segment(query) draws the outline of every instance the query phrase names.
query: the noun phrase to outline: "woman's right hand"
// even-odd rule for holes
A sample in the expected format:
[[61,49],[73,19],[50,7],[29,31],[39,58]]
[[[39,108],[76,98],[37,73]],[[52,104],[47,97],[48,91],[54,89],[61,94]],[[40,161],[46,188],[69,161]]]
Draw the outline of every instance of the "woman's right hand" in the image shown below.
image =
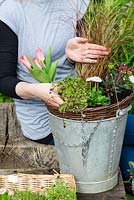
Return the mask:
[[17,95],[24,99],[28,99],[39,98],[45,102],[45,103],[50,105],[52,106],[59,107],[59,105],[63,103],[63,101],[59,96],[57,93],[57,88],[55,83],[55,85],[51,83],[33,83],[19,82],[16,86],[16,91]]

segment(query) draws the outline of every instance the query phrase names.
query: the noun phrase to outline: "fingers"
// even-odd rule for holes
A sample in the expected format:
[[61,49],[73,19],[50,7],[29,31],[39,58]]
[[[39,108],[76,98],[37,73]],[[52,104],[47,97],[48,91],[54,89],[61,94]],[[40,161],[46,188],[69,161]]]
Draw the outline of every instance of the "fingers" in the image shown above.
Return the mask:
[[82,45],[80,49],[81,58],[81,62],[90,63],[97,63],[101,57],[102,58],[103,58],[109,55],[110,51],[109,49],[103,46],[94,44],[89,44],[89,43],[85,45]]
[[103,46],[94,44],[88,44],[90,43],[86,44],[84,46],[84,44],[80,46],[81,51],[84,51],[88,53],[97,54],[103,53],[105,55],[106,54],[107,56],[110,52],[110,49],[107,48]]
[[108,48],[104,47],[104,46],[90,43],[88,43],[87,48],[90,50],[95,50],[108,51]]
[[45,103],[52,106],[59,107],[59,105],[60,105],[64,103],[62,99],[57,95],[54,95],[52,96],[45,101]]
[[83,56],[89,55],[88,56],[90,55],[94,57],[92,58],[98,58],[98,56],[105,56],[109,55],[109,52],[105,50],[106,51],[102,50],[84,50],[86,51],[82,50],[81,53],[82,57]]
[[97,59],[85,58],[81,61],[84,63],[88,63],[95,64],[99,61]]
[[49,98],[45,99],[45,103],[52,106],[59,107],[59,105],[63,104],[64,102],[59,96],[57,93],[57,85],[55,85],[55,86],[50,88],[48,97]]
[[79,44],[83,43],[87,43],[88,41],[88,39],[86,38],[79,37],[75,37],[75,41]]

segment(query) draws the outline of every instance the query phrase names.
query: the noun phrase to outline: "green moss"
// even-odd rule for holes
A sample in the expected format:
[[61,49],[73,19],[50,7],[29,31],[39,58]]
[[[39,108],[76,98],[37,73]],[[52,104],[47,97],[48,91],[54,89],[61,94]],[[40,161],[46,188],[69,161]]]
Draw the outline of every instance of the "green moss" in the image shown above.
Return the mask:
[[60,81],[58,84],[59,88],[58,87],[58,92],[59,96],[63,99],[65,103],[62,104],[59,109],[60,112],[72,111],[74,112],[81,111],[86,108],[89,107],[93,107],[103,105],[109,105],[109,98],[104,95],[102,87],[101,86],[100,88],[98,83],[89,83],[79,78],[76,78],[68,76],[64,81]]

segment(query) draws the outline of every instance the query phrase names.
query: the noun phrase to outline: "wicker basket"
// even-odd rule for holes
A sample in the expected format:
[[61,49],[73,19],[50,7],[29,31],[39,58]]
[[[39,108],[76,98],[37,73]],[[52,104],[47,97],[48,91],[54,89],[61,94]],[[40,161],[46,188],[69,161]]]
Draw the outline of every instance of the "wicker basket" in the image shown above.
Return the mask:
[[3,187],[7,189],[15,189],[19,191],[22,191],[27,190],[36,193],[36,192],[40,192],[40,193],[44,191],[44,189],[48,188],[53,184],[57,182],[57,181],[66,183],[69,188],[73,190],[76,189],[75,181],[73,176],[72,175],[64,174],[45,175],[25,174],[21,173],[16,173],[18,174],[13,174],[13,176],[17,176],[18,178],[18,183],[14,184],[10,182],[9,183],[8,177],[9,179],[9,175],[0,175],[0,187]]
[[91,121],[105,119],[111,118],[116,116],[116,114],[117,110],[126,108],[127,107],[130,105],[133,95],[131,94],[127,96],[127,97],[116,103],[114,103],[108,106],[100,106],[92,108],[86,108],[82,113],[80,112],[68,112],[64,113],[64,114],[59,112],[57,107],[53,107],[48,105],[48,108],[49,112],[61,118],[65,119],[78,120]]

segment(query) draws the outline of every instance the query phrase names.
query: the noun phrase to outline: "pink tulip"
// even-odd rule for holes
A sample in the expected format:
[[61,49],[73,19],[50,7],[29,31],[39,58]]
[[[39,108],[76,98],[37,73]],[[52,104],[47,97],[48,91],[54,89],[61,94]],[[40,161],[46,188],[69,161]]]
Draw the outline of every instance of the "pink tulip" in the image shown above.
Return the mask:
[[90,77],[86,78],[86,81],[89,82],[89,81],[94,82],[102,82],[102,79],[100,77],[94,76],[95,77]]
[[31,65],[27,57],[28,56],[23,55],[25,56],[23,56],[19,59],[22,64],[29,70],[31,70]]
[[42,69],[42,66],[37,58],[33,58],[33,62],[41,69]]
[[42,51],[39,47],[36,51],[37,58],[41,61],[44,61],[45,59]]
[[3,195],[7,190],[4,188],[0,188],[0,195]]

